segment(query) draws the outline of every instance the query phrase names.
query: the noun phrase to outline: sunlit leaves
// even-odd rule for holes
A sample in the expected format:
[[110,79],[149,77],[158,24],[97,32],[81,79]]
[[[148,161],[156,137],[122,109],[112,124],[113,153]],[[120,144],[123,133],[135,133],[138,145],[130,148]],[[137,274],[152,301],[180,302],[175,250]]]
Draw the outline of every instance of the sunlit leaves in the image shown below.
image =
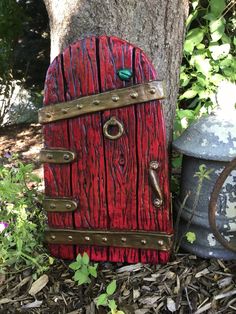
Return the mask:
[[204,35],[204,30],[200,28],[195,28],[191,30],[190,30],[187,36],[184,44],[184,48],[185,52],[190,53],[193,51],[194,47],[198,45],[203,39]]
[[213,59],[216,60],[222,59],[226,57],[229,53],[230,49],[230,44],[224,44],[220,45],[216,44],[212,44],[214,45],[209,46],[209,49],[211,53]]
[[225,24],[226,22],[224,18],[222,17],[216,20],[212,20],[209,25],[211,36],[213,42],[218,41],[223,36],[225,29]]

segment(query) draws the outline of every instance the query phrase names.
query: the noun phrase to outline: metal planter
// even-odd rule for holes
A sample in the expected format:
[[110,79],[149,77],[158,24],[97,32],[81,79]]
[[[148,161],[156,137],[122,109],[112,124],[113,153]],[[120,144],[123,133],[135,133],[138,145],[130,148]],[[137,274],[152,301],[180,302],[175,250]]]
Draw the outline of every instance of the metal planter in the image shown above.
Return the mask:
[[[236,252],[225,247],[217,240],[215,236],[216,232],[210,226],[208,216],[209,201],[217,180],[224,169],[236,156],[236,117],[223,118],[218,114],[202,118],[190,126],[173,144],[174,148],[183,154],[181,181],[181,191],[179,196],[174,205],[176,213],[181,210],[181,216],[180,223],[178,227],[178,239],[182,238],[181,247],[199,256],[207,258],[212,257],[227,259],[236,259]],[[236,231],[236,170],[233,170],[227,175],[217,198],[216,213],[215,217],[217,230],[224,240],[233,247],[236,243],[236,238],[234,235]],[[210,180],[204,179],[199,198],[196,200],[196,192],[198,185],[198,179],[195,175],[199,170],[199,166],[204,164],[207,169],[214,169],[210,175]],[[196,236],[196,240],[193,244],[189,243],[183,235],[188,231],[194,232]],[[182,205],[188,193],[190,193],[184,206]],[[191,220],[191,225],[187,231],[188,221]]]

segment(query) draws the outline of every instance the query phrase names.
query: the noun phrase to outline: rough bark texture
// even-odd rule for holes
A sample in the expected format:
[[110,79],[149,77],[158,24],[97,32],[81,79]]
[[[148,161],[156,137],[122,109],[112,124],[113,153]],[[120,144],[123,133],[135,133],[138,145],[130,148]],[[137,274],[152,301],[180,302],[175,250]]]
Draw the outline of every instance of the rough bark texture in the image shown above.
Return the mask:
[[188,0],[145,0],[141,1],[137,0],[65,0],[61,1],[57,0],[44,0],[46,5],[50,21],[51,35],[51,61],[67,46],[77,40],[87,36],[104,34],[117,36],[128,41],[144,50],[154,65],[160,78],[166,80],[167,93],[167,97],[164,103],[164,111],[167,129],[167,135],[169,142],[171,139],[172,128],[178,90],[179,76],[179,69],[182,57],[182,47],[184,35],[184,25],[188,10]]

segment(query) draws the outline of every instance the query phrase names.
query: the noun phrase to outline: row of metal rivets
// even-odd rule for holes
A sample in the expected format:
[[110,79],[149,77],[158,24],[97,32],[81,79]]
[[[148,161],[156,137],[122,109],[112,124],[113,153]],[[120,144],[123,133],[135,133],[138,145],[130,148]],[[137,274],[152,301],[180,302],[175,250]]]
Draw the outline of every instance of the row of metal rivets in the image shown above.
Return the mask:
[[[64,154],[63,156],[64,160],[69,160],[70,159],[70,155],[68,154]],[[51,160],[52,158],[53,160],[53,154],[46,154],[47,159]]]
[[[56,208],[56,204],[52,203],[51,202],[50,207],[51,209],[55,209]],[[66,205],[65,203],[65,207],[68,209],[70,209],[72,207],[71,204],[67,203]]]
[[[164,241],[162,240],[158,240],[157,243],[161,246],[165,245],[164,244]],[[140,244],[146,245],[147,243],[148,242],[144,239],[143,239],[139,241],[142,243]],[[89,241],[91,240],[89,236],[86,236],[85,235],[84,240],[88,242]],[[124,237],[122,237],[121,240],[124,244],[125,243],[127,242],[127,239]],[[109,240],[105,237],[103,237],[102,240],[103,242],[107,242]],[[56,236],[55,235],[51,235],[51,239],[54,240],[56,239]],[[69,241],[73,240],[73,238],[70,234],[70,236],[68,236],[68,240],[71,240]]]
[[[137,92],[132,92],[130,95],[130,97],[134,99],[138,98],[138,96],[139,96]],[[155,87],[151,87],[148,91],[150,94],[154,94],[156,93],[156,89]],[[117,95],[113,95],[112,97],[112,101],[116,102],[121,98]],[[61,110],[63,114],[67,114],[69,109],[64,108],[62,109]],[[94,100],[93,103],[93,105],[97,105],[96,106],[100,104],[100,100]],[[77,104],[76,107],[78,109],[82,109],[83,107],[83,105],[81,105]],[[52,116],[50,115],[52,114],[48,113],[45,115],[49,118]]]

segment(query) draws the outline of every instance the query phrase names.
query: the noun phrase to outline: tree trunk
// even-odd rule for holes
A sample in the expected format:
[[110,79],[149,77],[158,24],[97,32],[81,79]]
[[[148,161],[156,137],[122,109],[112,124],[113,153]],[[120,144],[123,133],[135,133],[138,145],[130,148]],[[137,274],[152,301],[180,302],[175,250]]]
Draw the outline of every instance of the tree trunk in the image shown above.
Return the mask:
[[188,12],[188,0],[145,0],[141,1],[137,0],[65,0],[61,1],[57,0],[44,0],[46,5],[50,21],[51,35],[51,60],[55,58],[65,47],[79,39],[93,35],[100,35],[104,34],[117,36],[143,49],[154,65],[158,73],[160,79],[166,80],[166,90],[167,96],[163,104],[167,130],[167,135],[168,143],[170,143],[172,136],[173,121],[175,113],[179,79],[179,70],[182,58],[182,48],[184,36],[185,22]]

